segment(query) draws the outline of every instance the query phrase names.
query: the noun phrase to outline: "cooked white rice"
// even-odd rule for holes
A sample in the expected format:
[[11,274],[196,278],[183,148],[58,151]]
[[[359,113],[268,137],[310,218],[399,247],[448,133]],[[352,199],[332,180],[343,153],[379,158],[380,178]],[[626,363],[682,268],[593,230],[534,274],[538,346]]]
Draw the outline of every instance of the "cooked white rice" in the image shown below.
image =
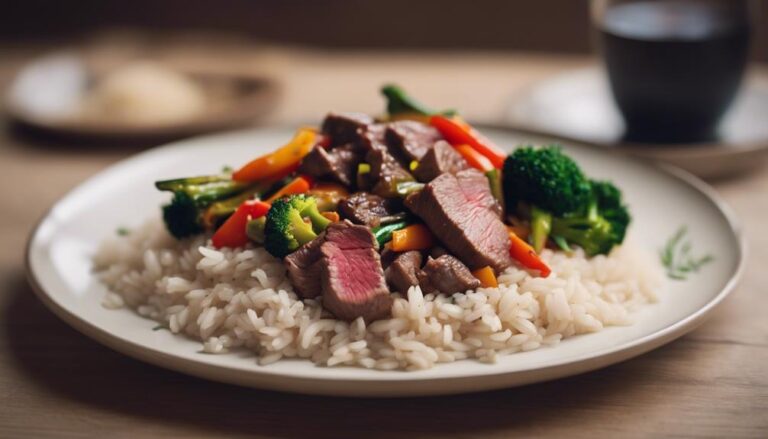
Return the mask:
[[104,297],[103,305],[108,308],[131,307],[141,315],[158,321],[174,333],[185,334],[201,341],[203,352],[218,354],[237,348],[246,348],[256,352],[260,365],[291,357],[305,358],[324,366],[349,365],[386,370],[395,369],[417,370],[430,368],[436,364],[470,358],[493,363],[497,356],[556,344],[569,336],[599,331],[606,326],[631,324],[630,313],[640,305],[654,301],[664,276],[651,256],[626,244],[609,255],[586,258],[580,250],[571,255],[545,250],[542,256],[554,272],[547,278],[534,277],[524,270],[512,267],[499,277],[500,286],[446,296],[423,295],[418,287],[412,287],[405,298],[396,295],[390,319],[376,321],[367,326],[361,319],[350,322],[337,320],[323,309],[319,300],[300,300],[293,291],[282,264],[261,248],[215,250],[203,236],[178,242],[169,236],[159,220],[153,220],[124,237],[111,237],[103,243],[94,259],[97,274],[111,291]]

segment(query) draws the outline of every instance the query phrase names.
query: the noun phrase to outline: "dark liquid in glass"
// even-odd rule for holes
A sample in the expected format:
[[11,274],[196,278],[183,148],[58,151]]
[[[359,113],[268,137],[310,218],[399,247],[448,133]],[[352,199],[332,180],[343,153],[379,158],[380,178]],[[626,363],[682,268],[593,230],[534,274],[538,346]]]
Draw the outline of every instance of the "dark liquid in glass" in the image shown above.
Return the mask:
[[678,143],[708,141],[716,138],[717,125],[732,101],[739,87],[748,55],[750,27],[746,11],[725,3],[701,1],[643,1],[612,6],[606,11],[600,30],[605,61],[614,98],[627,124],[625,140],[637,142],[671,142]]

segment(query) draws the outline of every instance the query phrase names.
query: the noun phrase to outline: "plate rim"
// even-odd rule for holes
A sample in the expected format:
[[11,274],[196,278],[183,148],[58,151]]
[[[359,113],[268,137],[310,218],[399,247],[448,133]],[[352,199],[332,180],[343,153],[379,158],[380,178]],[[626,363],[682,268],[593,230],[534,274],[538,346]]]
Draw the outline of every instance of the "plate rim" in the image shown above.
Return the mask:
[[[737,248],[735,269],[718,293],[698,309],[681,319],[647,335],[613,346],[575,356],[540,367],[515,371],[491,370],[486,373],[474,373],[451,376],[424,377],[414,373],[403,373],[399,378],[383,379],[355,376],[349,377],[297,376],[266,370],[245,371],[225,365],[217,365],[184,358],[152,348],[135,341],[120,337],[91,323],[76,313],[69,311],[44,289],[36,276],[32,253],[41,226],[60,203],[82,187],[130,161],[169,149],[181,147],[191,141],[199,142],[208,139],[271,130],[293,128],[293,123],[252,129],[236,130],[184,139],[131,155],[110,165],[84,180],[61,196],[42,214],[28,234],[24,257],[24,268],[27,280],[34,293],[49,310],[71,327],[106,347],[138,360],[166,369],[214,381],[256,388],[307,394],[365,397],[375,396],[384,397],[417,396],[464,393],[510,387],[570,376],[594,370],[638,356],[680,337],[696,328],[735,290],[743,276],[748,255],[748,245],[742,224],[733,210],[711,186],[689,172],[668,164],[657,164],[633,157],[623,158],[665,174],[697,191],[711,203],[723,217],[735,239]],[[359,391],[354,388],[328,390],[328,385],[347,383],[387,384],[471,379],[475,377],[526,375],[533,373],[552,376],[529,379],[517,384],[458,386],[452,389],[424,392],[402,388]],[[322,389],[308,389],[279,383],[246,381],[236,378],[244,372],[253,378],[277,377],[297,382],[323,382]],[[485,125],[490,128],[512,134],[525,133],[515,128]],[[592,149],[590,143],[568,140],[577,147]],[[557,370],[569,367],[575,370],[560,374]],[[230,379],[220,372],[232,373]]]

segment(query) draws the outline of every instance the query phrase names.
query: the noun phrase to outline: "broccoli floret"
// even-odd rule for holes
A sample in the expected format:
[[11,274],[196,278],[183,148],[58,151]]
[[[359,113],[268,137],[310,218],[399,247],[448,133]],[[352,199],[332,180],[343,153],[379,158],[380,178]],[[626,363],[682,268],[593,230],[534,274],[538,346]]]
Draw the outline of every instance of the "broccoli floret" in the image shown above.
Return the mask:
[[581,246],[588,255],[608,253],[614,246],[623,242],[630,219],[628,211],[622,200],[621,191],[610,182],[589,180],[574,161],[554,145],[541,148],[525,147],[518,149],[505,160],[503,171],[504,186],[507,206],[513,207],[522,202],[530,208],[526,210],[532,225],[530,240],[537,252],[542,250],[548,238],[552,238],[561,248],[568,248],[569,243]]
[[621,192],[612,184],[608,182],[593,182],[590,201],[583,211],[553,218],[551,234],[583,248],[588,255],[607,254],[614,246],[622,243],[628,226],[631,219],[628,211],[621,199]]
[[196,177],[159,181],[154,184],[159,190],[173,192],[173,197],[170,203],[163,206],[163,218],[169,232],[178,239],[188,237],[216,227],[224,219],[234,212],[241,202],[259,192],[261,188],[257,185],[253,186],[231,180],[228,176],[221,175]]
[[511,209],[522,201],[548,211],[556,215],[563,215],[577,210],[588,203],[591,193],[589,180],[585,177],[578,165],[569,157],[563,154],[558,146],[548,146],[543,148],[523,147],[518,149],[508,156],[503,166],[503,177],[506,205]]
[[274,256],[282,258],[294,251],[304,244],[316,238],[318,234],[327,228],[331,221],[320,214],[314,197],[303,195],[294,195],[276,200],[267,215],[264,231],[264,245],[267,251]]
[[600,215],[604,217],[611,225],[614,234],[618,243],[623,242],[626,232],[628,226],[631,221],[631,217],[625,204],[623,203],[621,191],[609,181],[591,181],[593,195],[596,201]]
[[174,195],[170,203],[162,207],[163,217],[167,229],[175,238],[180,239],[200,233],[204,230],[202,224],[200,210],[196,203],[186,192],[178,191]]

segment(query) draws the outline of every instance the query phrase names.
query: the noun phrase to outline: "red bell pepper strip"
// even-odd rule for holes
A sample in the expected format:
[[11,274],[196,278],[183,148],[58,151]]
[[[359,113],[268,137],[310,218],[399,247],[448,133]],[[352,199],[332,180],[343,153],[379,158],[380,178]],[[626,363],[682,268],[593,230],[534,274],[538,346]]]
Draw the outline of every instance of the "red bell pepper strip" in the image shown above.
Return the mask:
[[234,248],[243,246],[248,242],[248,238],[246,234],[246,224],[252,219],[258,218],[266,215],[270,208],[270,204],[257,200],[249,200],[242,203],[238,208],[217,230],[212,237],[212,242],[215,248],[229,247]]
[[430,124],[438,130],[448,142],[455,146],[456,145],[467,144],[484,156],[489,159],[493,166],[499,169],[502,167],[507,154],[492,142],[470,126],[462,121],[455,119],[439,115],[435,115],[430,118]]
[[309,191],[312,185],[312,180],[306,176],[298,176],[280,189],[265,201],[270,204],[280,198],[287,195],[305,193]]
[[465,143],[460,145],[455,145],[454,148],[467,162],[472,167],[480,170],[484,173],[496,169],[489,159]]
[[509,237],[511,242],[510,253],[511,257],[527,268],[537,270],[539,271],[542,277],[548,277],[552,270],[541,260],[533,248],[524,240],[519,237],[511,230],[509,230]]
[[255,159],[245,165],[237,171],[233,173],[232,178],[236,181],[250,182],[269,179],[277,180],[290,174],[297,169],[303,157],[308,154],[319,141],[324,141],[313,129],[303,128],[298,130],[295,136],[289,143],[270,153]]

